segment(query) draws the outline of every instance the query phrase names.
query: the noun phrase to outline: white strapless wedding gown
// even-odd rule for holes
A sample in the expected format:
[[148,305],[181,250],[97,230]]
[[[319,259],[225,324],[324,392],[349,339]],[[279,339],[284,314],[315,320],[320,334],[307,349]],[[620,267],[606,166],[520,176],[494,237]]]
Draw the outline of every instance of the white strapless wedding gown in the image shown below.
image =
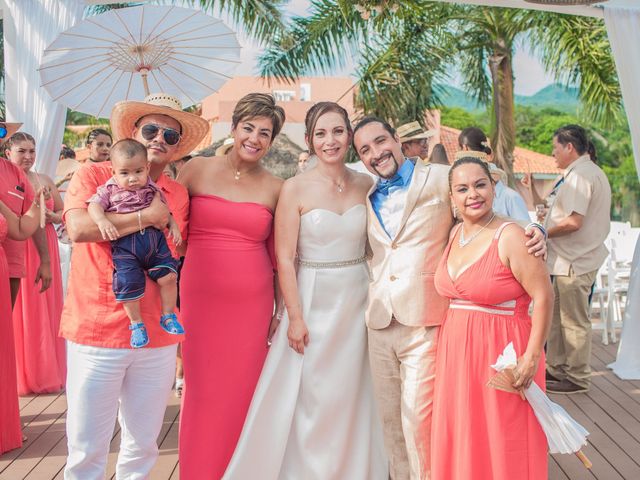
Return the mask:
[[309,331],[309,343],[303,356],[289,348],[287,336],[288,318],[284,318],[275,335],[251,404],[236,450],[224,476],[224,480],[388,480],[388,471],[381,426],[375,407],[367,351],[367,335],[364,316],[369,279],[368,267],[364,261],[354,262],[364,256],[366,237],[366,207],[358,204],[341,215],[322,209],[315,209],[301,216],[298,251],[301,261],[297,277],[303,316]]

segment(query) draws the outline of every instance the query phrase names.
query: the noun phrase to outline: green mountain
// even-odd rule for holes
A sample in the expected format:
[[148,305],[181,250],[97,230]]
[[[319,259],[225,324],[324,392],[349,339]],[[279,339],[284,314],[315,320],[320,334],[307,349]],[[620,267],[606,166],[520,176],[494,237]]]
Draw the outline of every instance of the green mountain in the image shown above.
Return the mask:
[[558,84],[553,84],[544,88],[531,96],[526,96],[516,95],[515,101],[517,105],[543,107],[553,107],[559,110],[566,111],[575,112],[579,105],[578,92],[578,88],[567,88]]
[[[542,89],[533,95],[529,96],[515,95],[515,101],[517,105],[537,107],[541,108],[552,107],[563,112],[571,113],[575,113],[579,105],[578,92],[577,88],[567,88],[559,84],[552,84]],[[479,110],[484,110],[483,106],[478,104],[475,99],[462,90],[458,88],[448,85],[440,85],[438,88],[439,96],[443,106],[452,107],[457,107],[472,112]]]

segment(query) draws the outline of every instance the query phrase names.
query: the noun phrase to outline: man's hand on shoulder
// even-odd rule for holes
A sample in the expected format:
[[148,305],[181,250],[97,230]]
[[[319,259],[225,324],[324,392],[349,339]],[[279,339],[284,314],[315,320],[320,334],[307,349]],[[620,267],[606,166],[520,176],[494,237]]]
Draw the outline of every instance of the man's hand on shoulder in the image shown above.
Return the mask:
[[531,224],[526,227],[525,234],[529,239],[525,244],[528,248],[528,253],[533,255],[537,257],[542,257],[545,261],[547,257],[547,244],[545,236],[542,230],[537,226],[537,225]]

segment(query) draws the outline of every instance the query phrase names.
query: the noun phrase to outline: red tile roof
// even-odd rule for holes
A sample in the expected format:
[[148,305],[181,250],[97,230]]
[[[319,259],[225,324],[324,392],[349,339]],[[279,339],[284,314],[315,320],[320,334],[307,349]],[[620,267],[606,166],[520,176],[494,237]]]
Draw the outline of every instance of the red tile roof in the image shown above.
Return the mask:
[[[514,165],[514,173],[519,174],[530,172],[534,174],[560,174],[561,172],[555,165],[553,157],[516,146],[514,154],[515,158]],[[459,150],[458,141],[458,137],[461,131],[452,127],[440,126],[440,140],[445,148],[448,158],[451,163],[455,160],[455,153]]]

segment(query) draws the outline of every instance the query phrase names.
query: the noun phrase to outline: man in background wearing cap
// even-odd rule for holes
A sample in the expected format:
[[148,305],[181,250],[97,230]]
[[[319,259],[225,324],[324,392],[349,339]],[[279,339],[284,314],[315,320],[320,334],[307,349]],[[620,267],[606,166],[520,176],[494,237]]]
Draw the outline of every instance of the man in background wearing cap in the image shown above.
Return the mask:
[[428,139],[436,133],[432,130],[425,131],[416,120],[399,126],[396,131],[402,145],[402,151],[405,157],[410,158],[418,157],[425,161],[428,159],[429,146]]
[[[87,213],[87,200],[113,175],[110,162],[86,163],[73,176],[66,195],[64,217],[70,239],[75,242],[67,295],[61,323],[61,335],[68,339],[67,416],[68,457],[65,472],[66,480],[91,480],[104,478],[112,433],[117,415],[122,431],[122,439],[116,467],[116,478],[141,479],[148,477],[158,455],[157,442],[173,380],[177,344],[183,337],[164,333],[158,322],[161,310],[157,285],[147,278],[146,294],[141,300],[141,313],[148,327],[151,340],[148,348],[133,350],[129,345],[128,319],[121,305],[116,303],[111,287],[113,267],[109,242],[103,240],[99,230]],[[150,227],[165,229],[171,212],[186,240],[189,197],[185,188],[162,173],[167,164],[184,156],[196,147],[208,130],[207,122],[196,115],[183,112],[178,100],[166,94],[149,95],[143,102],[126,101],[116,104],[111,114],[111,125],[115,139],[134,138],[147,147],[151,178],[162,191],[167,201],[166,206],[157,195],[150,206],[142,211],[126,214],[106,214],[121,236]],[[175,246],[168,240],[172,254],[177,257]]]

